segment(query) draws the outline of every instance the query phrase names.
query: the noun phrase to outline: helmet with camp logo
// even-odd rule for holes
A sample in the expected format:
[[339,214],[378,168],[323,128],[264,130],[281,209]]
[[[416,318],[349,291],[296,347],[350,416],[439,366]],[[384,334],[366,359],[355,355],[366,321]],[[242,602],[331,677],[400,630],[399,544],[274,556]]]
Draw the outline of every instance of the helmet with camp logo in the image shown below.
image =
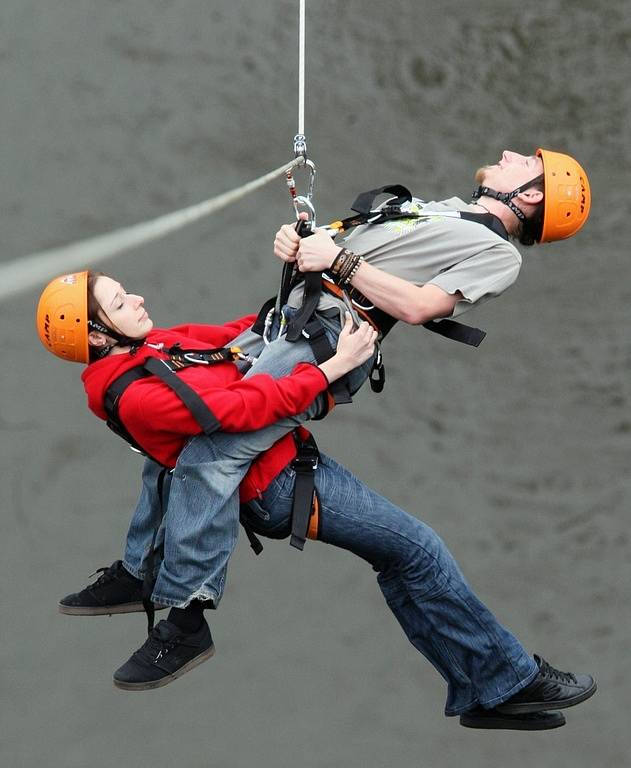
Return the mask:
[[588,217],[591,203],[590,185],[586,173],[579,163],[569,155],[540,148],[535,153],[542,159],[544,171],[544,210],[542,232],[537,242],[549,242],[569,238],[578,232],[585,223]]
[[82,271],[57,277],[48,284],[42,293],[38,304],[36,322],[39,337],[44,347],[53,354],[65,360],[82,363],[89,363],[88,334],[88,271]]

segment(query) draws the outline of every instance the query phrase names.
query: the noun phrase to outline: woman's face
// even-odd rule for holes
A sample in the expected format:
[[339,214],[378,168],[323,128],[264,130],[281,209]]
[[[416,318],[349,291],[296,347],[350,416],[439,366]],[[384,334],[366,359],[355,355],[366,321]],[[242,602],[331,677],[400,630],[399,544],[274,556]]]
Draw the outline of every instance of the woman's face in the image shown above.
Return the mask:
[[123,335],[133,339],[140,339],[146,337],[153,327],[153,322],[144,308],[144,297],[127,293],[118,282],[106,276],[100,276],[96,280],[93,288],[94,297],[100,306],[101,321]]

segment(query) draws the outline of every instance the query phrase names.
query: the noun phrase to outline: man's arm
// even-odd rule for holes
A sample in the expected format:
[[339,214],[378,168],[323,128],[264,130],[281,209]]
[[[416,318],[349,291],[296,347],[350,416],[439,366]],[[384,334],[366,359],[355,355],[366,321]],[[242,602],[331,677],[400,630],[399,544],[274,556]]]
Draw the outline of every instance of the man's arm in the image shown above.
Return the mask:
[[439,287],[431,284],[417,286],[405,280],[389,274],[363,261],[350,283],[355,288],[377,307],[397,319],[413,325],[423,324],[435,319],[449,317],[452,313],[457,302],[463,298],[460,292],[449,294]]
[[[463,297],[459,291],[448,293],[438,286],[430,284],[419,286],[385,272],[363,261],[350,283],[376,306],[397,319],[414,325],[423,324],[434,319],[448,317],[452,314],[455,306]],[[323,231],[306,238],[300,239],[291,225],[285,225],[277,234],[274,247],[274,254],[286,262],[296,261],[300,272],[321,271],[329,268],[341,248],[333,242],[329,234]]]

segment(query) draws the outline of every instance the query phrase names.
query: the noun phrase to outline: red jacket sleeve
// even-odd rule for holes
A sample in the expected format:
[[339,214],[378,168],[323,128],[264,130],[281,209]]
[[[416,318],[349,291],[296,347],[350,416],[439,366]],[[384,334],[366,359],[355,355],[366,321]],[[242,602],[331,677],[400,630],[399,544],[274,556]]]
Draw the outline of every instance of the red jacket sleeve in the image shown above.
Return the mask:
[[[194,382],[187,380],[208,406],[220,422],[222,430],[230,432],[251,431],[265,427],[285,417],[299,414],[311,404],[318,394],[327,389],[328,381],[320,369],[308,363],[299,363],[290,375],[276,380],[268,374],[260,374],[224,385],[212,381],[206,386],[200,386],[199,378]],[[189,411],[175,394],[164,383],[145,380],[136,383],[124,394],[120,404],[120,415],[127,428],[139,440],[141,433],[154,431],[185,435],[199,434],[201,430]]]
[[251,314],[219,326],[214,325],[194,324],[187,324],[171,328],[171,330],[215,346],[225,346],[243,331],[250,327],[255,322],[257,315]]

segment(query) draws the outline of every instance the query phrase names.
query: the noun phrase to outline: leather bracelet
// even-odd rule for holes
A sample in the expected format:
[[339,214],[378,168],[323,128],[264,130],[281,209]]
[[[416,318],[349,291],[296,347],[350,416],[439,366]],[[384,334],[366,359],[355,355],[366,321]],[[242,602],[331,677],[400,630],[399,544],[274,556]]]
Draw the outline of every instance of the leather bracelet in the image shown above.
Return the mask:
[[329,269],[330,273],[334,276],[338,276],[343,267],[351,253],[351,252],[344,248],[341,248],[331,265]]
[[334,260],[328,271],[335,283],[339,285],[343,285],[354,268],[357,264],[360,257],[343,247]]

